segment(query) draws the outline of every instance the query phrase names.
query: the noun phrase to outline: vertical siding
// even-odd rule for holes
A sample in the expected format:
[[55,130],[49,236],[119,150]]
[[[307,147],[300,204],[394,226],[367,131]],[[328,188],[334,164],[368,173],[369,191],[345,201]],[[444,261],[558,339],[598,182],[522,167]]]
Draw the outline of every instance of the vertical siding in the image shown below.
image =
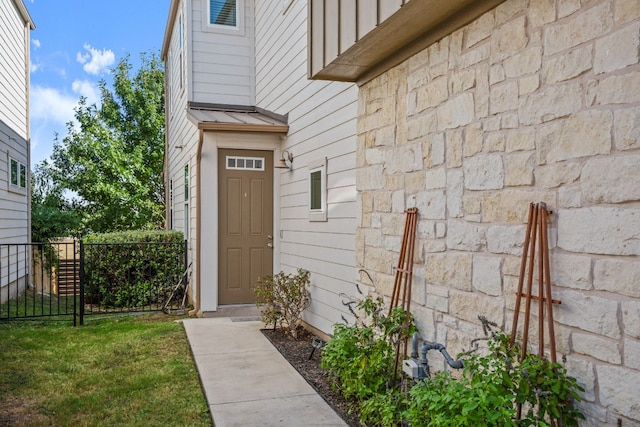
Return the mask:
[[[348,316],[342,304],[345,295],[353,295],[355,288],[355,232],[356,218],[355,161],[357,103],[357,89],[355,85],[333,82],[311,81],[307,79],[307,2],[296,0],[284,14],[279,2],[256,1],[256,104],[262,108],[281,114],[288,114],[290,131],[282,147],[292,152],[295,157],[292,170],[281,172],[280,236],[281,240],[280,269],[292,273],[299,267],[311,271],[312,293],[312,304],[304,319],[324,332],[331,332],[333,324],[341,321],[341,316]],[[308,218],[308,163],[327,157],[327,186],[328,220],[324,222],[310,222]]]
[[193,83],[191,100],[197,102],[239,105],[255,105],[254,88],[255,81],[254,64],[253,0],[239,0],[244,8],[242,27],[240,30],[217,30],[207,25],[207,0],[189,0],[192,7],[190,26],[189,41],[191,56],[188,62],[192,68],[190,71]]

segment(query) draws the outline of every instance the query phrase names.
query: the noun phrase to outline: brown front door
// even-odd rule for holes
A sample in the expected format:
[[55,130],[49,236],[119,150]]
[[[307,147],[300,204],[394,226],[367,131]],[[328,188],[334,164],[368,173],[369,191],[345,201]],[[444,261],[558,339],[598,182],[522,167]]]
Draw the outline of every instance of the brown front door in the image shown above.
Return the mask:
[[219,175],[219,274],[218,278],[219,304],[246,304],[255,302],[253,289],[259,277],[273,274],[273,151],[240,150],[220,149],[218,165]]

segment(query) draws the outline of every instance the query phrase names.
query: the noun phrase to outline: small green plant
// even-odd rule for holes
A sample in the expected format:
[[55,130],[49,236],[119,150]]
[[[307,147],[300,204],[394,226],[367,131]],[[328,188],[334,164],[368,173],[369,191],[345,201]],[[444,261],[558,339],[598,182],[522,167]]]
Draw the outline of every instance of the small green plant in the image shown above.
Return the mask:
[[383,394],[376,394],[360,404],[360,422],[365,425],[370,427],[377,426],[399,426],[403,425],[403,417],[404,413],[407,408],[408,401],[406,393],[398,388],[390,388]]
[[[569,376],[563,366],[528,352],[521,363],[519,345],[510,345],[510,339],[503,331],[492,331],[488,344],[489,354],[482,355],[475,353],[465,358],[465,367],[461,378],[455,379],[447,372],[438,373],[433,379],[424,381],[412,388],[409,394],[408,408],[404,415],[411,425],[420,426],[578,426],[578,420],[585,418],[573,405],[574,401],[581,401],[577,391],[583,391],[574,378]],[[521,416],[517,421],[518,407],[523,408]]]
[[389,315],[384,315],[384,306],[382,298],[370,295],[355,305],[359,312],[356,323],[352,325],[340,324],[335,325],[332,338],[322,350],[322,367],[329,372],[334,388],[340,391],[343,396],[356,402],[365,422],[369,425],[389,425],[399,411],[393,406],[402,402],[395,394],[393,377],[395,345],[416,330],[412,317],[407,320],[407,314],[399,307],[394,308]]
[[447,371],[440,372],[431,379],[420,382],[410,390],[408,406],[405,416],[412,426],[515,426],[516,409],[513,403],[514,396],[511,391],[513,387],[513,380],[509,367],[512,359],[508,357],[495,357],[496,355],[481,356],[474,354],[465,360],[465,366],[462,377],[456,379]]
[[263,323],[275,323],[279,322],[281,327],[283,322],[287,324],[289,333],[295,338],[297,338],[297,327],[301,319],[303,311],[310,305],[311,299],[309,290],[310,276],[310,272],[303,269],[298,269],[296,275],[282,273],[266,276],[260,279],[254,289],[256,297],[256,304],[261,310],[261,315]]
[[578,426],[578,420],[584,419],[584,415],[572,404],[581,401],[578,391],[584,391],[582,387],[578,385],[576,379],[568,375],[565,367],[558,363],[553,363],[546,359],[533,355],[528,355],[519,367],[519,374],[520,380],[516,392],[516,402],[528,409],[524,415],[520,425],[525,426],[554,425],[560,425],[569,427]]

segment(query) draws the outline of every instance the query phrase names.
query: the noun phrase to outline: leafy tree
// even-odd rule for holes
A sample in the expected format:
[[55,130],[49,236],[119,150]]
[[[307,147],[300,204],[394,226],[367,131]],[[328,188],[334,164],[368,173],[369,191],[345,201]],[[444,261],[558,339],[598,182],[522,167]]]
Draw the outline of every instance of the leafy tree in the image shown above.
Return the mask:
[[162,175],[164,155],[165,130],[164,121],[164,71],[158,55],[143,53],[141,57],[141,66],[133,76],[128,54],[121,60],[113,71],[113,91],[108,87],[105,79],[100,81],[101,105],[88,104],[86,98],[82,98],[75,110],[75,121],[67,124],[68,135],[60,142],[56,137],[52,159],[56,177],[62,187],[77,195],[83,218],[84,227],[90,231],[97,232],[161,228],[164,220],[164,191]]
[[75,203],[72,199],[65,197],[64,190],[54,176],[54,171],[46,160],[36,165],[31,175],[32,185],[32,242],[45,242],[55,238],[77,235],[81,222],[80,214],[76,211]]

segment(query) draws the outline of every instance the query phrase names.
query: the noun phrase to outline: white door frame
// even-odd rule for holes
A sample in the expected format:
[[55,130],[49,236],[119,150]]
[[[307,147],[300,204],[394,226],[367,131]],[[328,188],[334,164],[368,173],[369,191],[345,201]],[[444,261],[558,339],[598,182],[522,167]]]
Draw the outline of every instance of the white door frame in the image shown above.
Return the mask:
[[[201,228],[197,232],[197,237],[200,241],[200,249],[201,253],[197,255],[200,265],[200,314],[218,311],[218,210],[219,206],[217,194],[218,182],[218,148],[274,151],[274,161],[279,158],[282,139],[279,134],[269,133],[263,133],[204,131],[202,149],[199,165],[201,192],[200,208],[198,213],[201,217],[199,223]],[[274,244],[273,271],[277,271],[280,264],[280,173],[276,170],[273,181],[273,214]]]

